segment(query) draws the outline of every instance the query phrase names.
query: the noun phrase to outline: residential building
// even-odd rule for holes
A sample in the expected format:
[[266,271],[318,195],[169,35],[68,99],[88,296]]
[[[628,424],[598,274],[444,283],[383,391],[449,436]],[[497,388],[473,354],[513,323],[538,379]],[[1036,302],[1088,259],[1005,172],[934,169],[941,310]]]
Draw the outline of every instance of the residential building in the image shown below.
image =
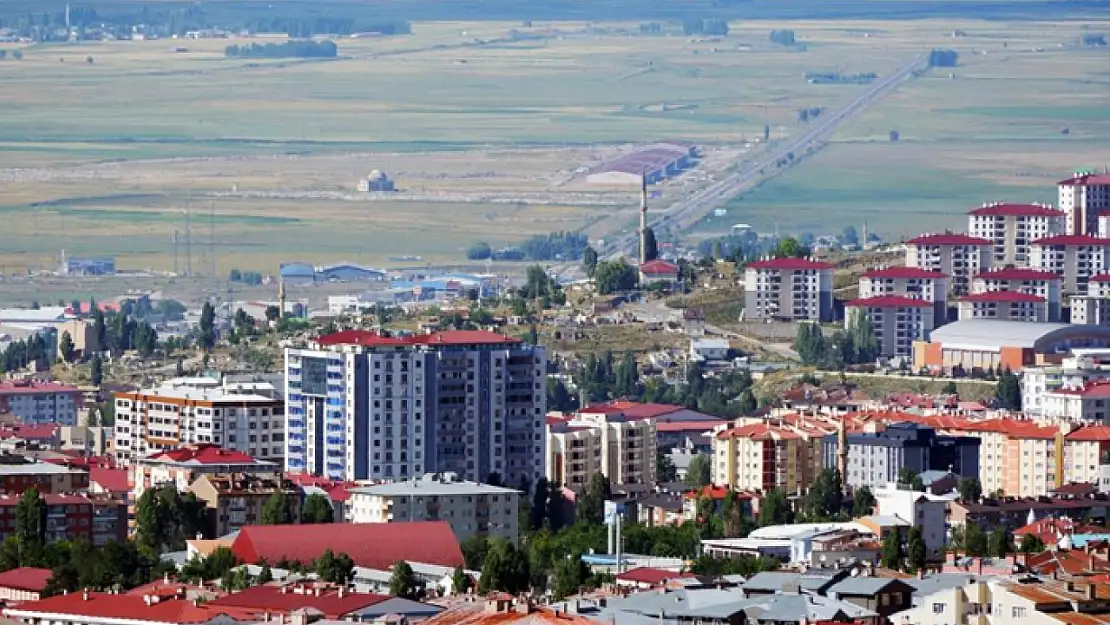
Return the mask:
[[886,295],[853,300],[845,304],[845,328],[851,328],[858,316],[864,315],[871,321],[879,347],[879,356],[886,358],[899,357],[911,357],[915,341],[927,341],[935,325],[935,308],[929,301],[902,296]]
[[1089,278],[1085,294],[1074,295],[1069,300],[1071,316],[1071,322],[1077,324],[1090,324],[1110,326],[1110,274],[1099,274]]
[[32,459],[17,455],[2,455],[0,459],[0,492],[16,495],[20,494],[33,487],[41,494],[46,493],[66,494],[84,490],[89,487],[89,472],[52,463],[35,461]]
[[958,320],[991,319],[1028,322],[1048,322],[1048,303],[1043,297],[1017,291],[999,290],[967,295],[958,299]]
[[76,386],[38,380],[10,380],[0,382],[0,413],[9,413],[19,418],[23,423],[38,424],[77,425],[77,412],[81,404],[82,394]]
[[1074,422],[1107,423],[1110,415],[1110,379],[1087,382],[1078,386],[1061,387],[1054,390],[1045,391],[1040,399],[1039,416],[1049,419]]
[[748,264],[745,271],[745,317],[751,319],[780,319],[796,321],[831,321],[834,315],[832,289],[833,265],[806,258],[775,258],[755,261]]
[[690,340],[690,357],[694,360],[700,362],[717,362],[727,360],[731,347],[729,340],[724,338],[696,338]]
[[928,559],[938,561],[944,558],[946,539],[946,515],[948,499],[921,492],[901,489],[894,483],[890,483],[872,490],[876,500],[876,510],[878,516],[894,516],[920,528],[925,542]]
[[98,340],[94,324],[90,321],[85,319],[68,319],[63,322],[54,324],[57,329],[59,340],[66,332],[70,335],[74,350],[74,357],[81,359],[90,358],[101,349]]
[[214,616],[212,612],[190,600],[174,596],[167,598],[155,595],[141,595],[119,594],[112,592],[96,592],[85,589],[80,592],[57,595],[35,601],[28,601],[4,609],[4,616],[25,625],[36,625],[48,623],[52,625],[118,625],[123,622],[132,625],[184,625],[188,623],[204,623]]
[[308,348],[286,349],[287,407],[286,470],[313,473],[335,479],[403,479],[429,472],[452,472],[469,481],[485,481],[495,473],[507,484],[534,483],[543,475],[547,361],[544,347],[525,345],[520,340],[485,331],[454,331],[396,338],[372,332],[351,330],[320,337]]
[[912,267],[945,274],[948,278],[948,286],[950,294],[961,295],[969,293],[972,276],[977,274],[991,267],[993,244],[990,240],[964,234],[943,233],[921,235],[906,242],[906,265]]
[[1045,205],[1001,203],[997,202],[985,205],[969,212],[969,235],[992,241],[991,266],[1001,267],[1007,265],[1026,266],[1029,262],[1029,245],[1032,241],[1064,233],[1065,213]]
[[1024,268],[996,268],[981,273],[975,276],[972,283],[972,294],[981,294],[995,292],[1018,292],[1043,298],[1047,306],[1047,321],[1059,321],[1061,317],[1061,276],[1050,272]]
[[418,562],[454,568],[465,565],[459,542],[446,521],[426,521],[403,523],[340,523],[336,524],[248,526],[241,529],[229,547],[241,562],[255,565],[263,560],[267,562],[289,561],[310,565],[326,550],[331,549],[335,553],[346,553],[358,567],[387,570],[399,561]]
[[290,482],[275,478],[265,478],[250,474],[202,474],[186,489],[205,503],[208,515],[206,536],[224,536],[237,531],[247,525],[261,524],[263,507],[272,496],[279,493],[283,496],[288,508],[289,518],[295,522],[299,521],[302,501],[300,489]]
[[916,343],[914,347],[914,368],[947,369],[958,366],[968,370],[1002,367],[1017,371],[1025,367],[1058,358],[1059,354],[1075,348],[1110,348],[1110,329],[1102,326],[1026,322],[995,319],[973,319],[954,322],[933,330],[929,341]]
[[859,281],[858,299],[868,299],[883,296],[898,296],[927,301],[933,305],[933,319],[942,324],[947,318],[947,296],[949,285],[948,277],[942,272],[923,269],[912,266],[896,266],[871,270],[862,274]]
[[1098,219],[1102,212],[1110,207],[1110,174],[1074,173],[1070,178],[1058,182],[1058,205],[1066,216],[1066,235],[1095,235],[1098,231]]
[[613,402],[586,406],[570,417],[549,416],[546,420],[547,456],[545,474],[549,482],[563,485],[577,492],[584,491],[594,474],[604,474],[613,486],[637,484],[655,485],[657,447],[655,418],[651,416],[643,416],[636,410],[642,406],[625,402]]
[[777,487],[785,492],[798,492],[810,487],[823,467],[823,439],[828,432],[814,428],[774,424],[756,421],[718,432],[713,437],[711,480],[716,485],[726,485],[735,490],[768,492]]
[[[42,496],[46,510],[45,542],[49,543],[64,540],[75,541],[82,540],[95,547],[101,547],[111,542],[123,542],[127,535],[127,507],[125,503],[113,499],[71,494],[47,494]],[[4,494],[0,496],[0,541],[15,533],[18,506],[21,496]]]
[[1043,402],[1045,393],[1065,388],[1081,388],[1092,382],[1110,380],[1110,350],[1092,350],[1076,349],[1068,356],[1063,358],[1059,365],[1047,365],[1025,367],[1021,372],[1022,400],[1022,409],[1026,414],[1036,417],[1043,416]]
[[284,404],[276,389],[267,384],[226,384],[211,378],[176,378],[154,388],[115,394],[115,438],[114,453],[118,463],[127,464],[139,458],[156,452],[193,444],[212,444],[228,450],[239,451],[261,459],[279,462],[283,459],[285,429]]
[[640,282],[641,286],[648,286],[652,284],[660,284],[669,285],[677,283],[680,278],[678,265],[662,260],[653,260],[641,264],[639,268]]
[[501,538],[515,543],[518,536],[518,503],[521,491],[479,483],[459,481],[451,474],[429,474],[412,480],[380,484],[351,489],[352,523],[402,523],[422,521],[447,521],[460,542],[472,537]]
[[[894,423],[880,429],[874,427],[870,430],[846,435],[847,461],[844,483],[854,488],[867,487],[873,490],[898,480],[900,470],[906,468],[918,474],[932,470],[952,471],[960,475],[978,478],[979,471],[980,439],[975,437],[938,435],[934,429],[913,423]],[[823,451],[824,467],[836,469],[839,465],[840,442],[837,434],[824,437]]]
[[989,581],[970,575],[949,573],[930,576],[920,580],[922,591],[916,599],[914,606],[896,613],[889,618],[890,625],[972,625],[980,621],[982,615],[995,613]]
[[264,614],[271,613],[289,613],[301,610],[314,612],[324,619],[333,619],[337,621],[357,622],[356,615],[362,610],[389,600],[387,595],[353,592],[345,588],[328,583],[300,581],[281,585],[258,585],[205,602],[204,607],[216,614],[221,612],[239,614],[244,612]]
[[1034,241],[1031,245],[1030,264],[1032,268],[1054,273],[1062,277],[1061,289],[1064,294],[1071,295],[1086,293],[1089,279],[1110,269],[1110,240],[1089,235],[1059,235]]
[[6,604],[25,601],[37,601],[40,597],[53,574],[52,569],[28,567],[19,567],[0,574],[0,600]]
[[114,440],[114,426],[97,426],[79,425],[77,426],[63,426],[59,428],[58,436],[59,440],[59,448],[64,451],[73,451],[86,456],[104,456],[111,453]]

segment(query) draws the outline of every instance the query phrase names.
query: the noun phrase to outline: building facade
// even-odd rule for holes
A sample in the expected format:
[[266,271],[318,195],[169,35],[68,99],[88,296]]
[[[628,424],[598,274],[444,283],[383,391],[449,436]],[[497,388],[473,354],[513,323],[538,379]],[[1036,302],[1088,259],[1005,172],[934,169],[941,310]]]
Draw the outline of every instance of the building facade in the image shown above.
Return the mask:
[[778,319],[798,321],[831,321],[834,315],[832,289],[833,265],[805,258],[775,258],[756,261],[748,264],[745,273],[745,316],[751,319]]
[[30,461],[23,456],[0,456],[0,492],[8,494],[21,494],[33,487],[41,494],[50,493],[62,494],[83,491],[89,487],[89,472],[51,463]]
[[912,357],[913,345],[915,341],[927,341],[930,333],[935,326],[934,307],[929,301],[899,296],[879,296],[851,301],[845,304],[845,327],[850,328],[855,322],[858,316],[864,315],[871,321],[879,347],[879,356],[884,357]]
[[0,382],[0,413],[9,413],[18,417],[25,423],[48,423],[62,425],[77,425],[77,410],[81,405],[82,395],[78,387],[39,380],[15,380]]
[[627,415],[619,404],[585,406],[573,417],[546,417],[547,456],[545,474],[549,482],[563,485],[577,492],[584,491],[594,474],[604,474],[612,485],[656,484],[656,423],[653,418]]
[[[111,542],[124,542],[127,536],[128,522],[127,504],[114,499],[71,494],[47,494],[42,496],[45,506],[45,543],[67,540],[72,541],[84,541],[95,547],[102,547]],[[5,539],[16,532],[17,509],[21,496],[0,494],[0,539]]]
[[1098,231],[1098,218],[1101,212],[1110,208],[1110,175],[1083,173],[1075,173],[1072,177],[1058,182],[1058,205],[1066,216],[1066,235],[1096,235]]
[[[847,465],[844,483],[855,488],[866,487],[874,490],[888,483],[897,482],[901,468],[907,468],[919,474],[931,470],[951,471],[961,476],[979,477],[980,440],[972,437],[939,436],[934,429],[911,423],[895,423],[885,428],[869,432],[858,432],[847,435]],[[839,441],[837,435],[829,435],[823,440],[824,467],[838,468]]]
[[1025,268],[997,268],[976,275],[972,283],[971,294],[979,294],[1002,291],[1015,292],[1036,296],[1044,299],[1047,307],[1048,321],[1059,321],[1061,316],[1061,277],[1054,273]]
[[989,291],[965,296],[957,300],[958,320],[989,319],[1031,322],[1048,322],[1048,304],[1043,297],[1017,291]]
[[879,516],[894,516],[920,528],[926,546],[927,558],[934,561],[943,560],[945,555],[946,535],[946,518],[948,499],[921,492],[902,489],[892,482],[872,490],[876,501],[876,511]]
[[1031,246],[1030,264],[1032,268],[1054,273],[1062,277],[1062,293],[1070,295],[1086,293],[1089,278],[1104,273],[1109,269],[1110,251],[1110,240],[1088,235],[1061,235],[1034,241]]
[[253,457],[278,462],[283,460],[285,429],[284,403],[276,389],[267,384],[225,384],[210,378],[179,378],[168,381],[157,387],[133,392],[123,392],[115,394],[115,438],[114,453],[118,462],[125,464],[156,452],[194,444],[212,444],[230,450],[240,451]]
[[972,277],[991,267],[993,244],[990,240],[963,234],[944,233],[923,235],[906,241],[906,266],[942,273],[948,276],[948,287],[951,294],[962,295],[969,292]]
[[858,295],[860,299],[866,299],[883,296],[896,296],[922,300],[929,302],[933,305],[933,318],[938,323],[942,323],[947,316],[948,277],[939,271],[932,271],[910,266],[908,267],[890,267],[872,270],[864,273],[860,277]]
[[495,474],[506,484],[534,483],[543,475],[547,361],[544,347],[525,345],[519,340],[484,331],[456,331],[405,337],[390,337],[371,332],[350,330],[322,337],[306,348],[286,349],[287,470],[313,473],[335,479],[404,479],[430,472],[452,472],[466,480],[485,481]]
[[813,428],[771,424],[759,421],[750,423],[715,433],[712,440],[713,447],[711,477],[714,484],[738,490],[767,492],[778,487],[785,492],[799,492],[811,486],[823,467],[823,442],[826,431]]
[[519,534],[518,520],[520,491],[481,483],[460,481],[452,474],[428,474],[415,479],[351,489],[351,518],[353,523],[389,523],[423,521],[447,521],[460,542],[472,537],[501,538],[515,543]]
[[996,267],[1029,265],[1029,246],[1032,241],[1064,233],[1065,223],[1065,213],[1045,205],[1031,204],[991,203],[969,212],[969,235],[992,241],[991,264]]

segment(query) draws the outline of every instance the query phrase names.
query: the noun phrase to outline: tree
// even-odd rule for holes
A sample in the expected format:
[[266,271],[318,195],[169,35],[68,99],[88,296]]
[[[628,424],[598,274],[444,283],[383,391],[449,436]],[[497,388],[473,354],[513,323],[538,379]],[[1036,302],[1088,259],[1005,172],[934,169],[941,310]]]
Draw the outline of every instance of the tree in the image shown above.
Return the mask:
[[801,323],[798,327],[795,339],[794,347],[803,363],[808,366],[820,366],[827,360],[828,349],[827,344],[821,329],[817,324]]
[[98,350],[102,350],[106,348],[107,342],[107,329],[104,314],[99,308],[94,300],[90,300],[90,307],[93,317],[93,327],[97,342]]
[[915,571],[921,571],[925,568],[927,556],[927,551],[921,528],[918,524],[910,528],[909,532],[907,557],[909,566]]
[[317,524],[332,523],[334,520],[334,510],[330,502],[327,497],[319,493],[313,493],[308,496],[302,505],[301,514],[301,522],[307,524]]
[[971,523],[966,526],[964,537],[964,547],[968,555],[975,556],[986,556],[988,551],[987,536],[977,524]]
[[265,525],[278,525],[291,524],[293,520],[285,494],[279,490],[273,493],[266,501],[263,506],[261,515],[260,524]]
[[593,248],[588,246],[583,253],[583,269],[588,277],[592,278],[593,277],[597,267],[599,258],[597,252]]
[[742,391],[736,402],[738,412],[743,415],[745,414],[749,414],[757,410],[758,406],[758,402],[750,387]]
[[989,534],[989,555],[996,558],[1004,558],[1014,551],[1012,536],[1005,528],[998,527]]
[[880,353],[880,347],[870,315],[862,310],[853,316],[848,332],[851,339],[852,354],[845,354],[842,347],[842,354],[848,362],[858,363],[873,362]]
[[482,570],[479,585],[479,593],[486,594],[495,590],[515,594],[528,588],[530,580],[530,569],[527,554],[517,549],[515,545],[502,539],[493,539]]
[[841,239],[845,245],[854,246],[859,245],[860,242],[858,234],[854,226],[848,224],[843,230]]
[[583,494],[579,497],[576,513],[576,517],[579,522],[598,524],[602,523],[604,515],[604,506],[610,495],[610,483],[607,477],[602,473],[595,473],[591,478]]
[[668,454],[662,451],[657,452],[656,469],[656,481],[659,483],[670,483],[677,480],[677,469],[673,461]]
[[35,487],[31,487],[22,494],[16,509],[16,529],[15,534],[18,539],[21,566],[40,566],[45,539],[46,523],[46,504]]
[[853,517],[859,517],[871,515],[877,502],[869,487],[864,486],[854,491],[853,496],[852,513]]
[[1023,535],[1020,545],[1019,551],[1025,554],[1039,553],[1045,551],[1045,544],[1036,534],[1028,533]]
[[134,335],[133,346],[143,358],[149,358],[153,353],[157,346],[157,333],[149,323],[143,322],[136,325]]
[[468,249],[466,254],[468,260],[485,260],[491,258],[492,254],[492,248],[487,242],[477,242]]
[[215,326],[215,310],[211,302],[205,302],[202,308],[201,314],[198,326],[198,337],[197,341],[199,346],[206,351],[211,351],[215,346],[216,341]]
[[489,550],[489,541],[484,537],[475,535],[463,540],[460,544],[460,548],[464,556],[464,560],[467,569],[474,570],[482,570]]
[[654,260],[658,258],[658,244],[653,229],[648,227],[643,230],[642,235],[644,239],[644,257],[641,261],[645,262]]
[[901,568],[902,559],[901,540],[899,532],[895,530],[887,533],[883,540],[881,555],[881,565],[885,568],[896,570]]
[[71,363],[74,359],[74,355],[75,347],[71,336],[68,331],[64,331],[59,339],[58,348],[58,353],[61,360],[66,363]]
[[462,595],[467,593],[473,585],[473,580],[465,571],[462,567],[456,567],[452,575],[452,586],[453,594],[458,595]]
[[793,514],[788,500],[782,490],[775,488],[769,492],[760,504],[758,514],[758,525],[763,526],[788,524],[793,522]]
[[580,553],[571,553],[555,565],[555,581],[553,591],[555,600],[561,600],[568,596],[576,594],[586,585],[591,573],[589,566],[583,561]]
[[278,305],[268,305],[265,310],[265,317],[268,322],[274,322],[280,319],[282,311]]
[[998,379],[995,396],[996,401],[1000,408],[1015,411],[1020,411],[1022,406],[1022,400],[1020,382],[1017,375],[1015,374],[1008,367],[1002,371]]
[[838,469],[823,469],[819,474],[803,500],[803,508],[806,518],[810,522],[817,522],[840,518],[843,514],[843,487]]
[[390,582],[389,594],[396,597],[413,600],[419,599],[420,594],[420,588],[414,572],[411,566],[406,561],[398,561],[393,567]]
[[607,261],[599,262],[595,270],[594,277],[598,293],[603,295],[635,288],[639,279],[636,270],[623,259],[615,261]]
[[974,503],[979,501],[982,496],[982,487],[978,479],[974,477],[961,478],[958,485],[961,501]]
[[709,485],[711,481],[711,458],[706,454],[699,454],[690,460],[684,481],[689,486],[695,488],[700,488]]
[[93,357],[90,367],[90,372],[91,384],[96,387],[100,386],[103,380],[103,365],[99,354]]
[[258,576],[258,584],[265,584],[269,583],[273,581],[273,574],[271,568],[268,563],[264,562],[263,561],[261,569]]
[[909,487],[911,490],[918,491],[923,491],[924,488],[918,473],[908,467],[901,467],[898,472],[898,484]]
[[888,137],[890,142],[898,142],[900,139],[900,132],[892,129],[889,133]]
[[315,571],[321,580],[339,584],[348,584],[352,578],[354,573],[354,564],[351,558],[345,553],[335,554],[328,548],[314,563]]
[[149,488],[143,491],[136,504],[136,544],[145,554],[155,556],[166,550],[180,550],[185,548],[185,541],[193,538],[206,527],[207,515],[205,505],[192,493],[180,494],[173,485],[169,484],[159,488]]
[[946,395],[958,395],[958,387],[954,381],[950,380],[944,384],[941,389],[941,394]]
[[774,256],[781,258],[802,258],[810,255],[810,250],[793,237],[786,237],[779,242],[774,252]]

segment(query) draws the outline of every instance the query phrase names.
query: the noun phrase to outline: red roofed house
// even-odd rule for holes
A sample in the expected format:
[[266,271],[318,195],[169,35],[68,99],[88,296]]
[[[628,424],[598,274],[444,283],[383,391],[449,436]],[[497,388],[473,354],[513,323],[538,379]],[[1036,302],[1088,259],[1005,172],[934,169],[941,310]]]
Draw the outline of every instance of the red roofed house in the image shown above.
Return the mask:
[[256,586],[207,602],[204,606],[217,612],[224,609],[237,613],[248,612],[263,615],[270,613],[308,609],[318,611],[327,619],[342,620],[348,615],[391,598],[387,595],[351,592],[333,585],[321,583],[297,583],[279,586],[267,585]]
[[853,300],[845,304],[845,327],[850,329],[860,315],[866,316],[872,324],[879,347],[879,357],[907,357],[912,356],[914,341],[927,341],[935,325],[935,309],[930,301],[902,296],[886,295]]
[[958,300],[958,320],[987,319],[995,319],[1032,322],[1048,322],[1048,309],[1046,299],[1039,296],[1018,291],[989,291],[965,296]]
[[834,317],[832,290],[834,265],[806,258],[770,258],[749,263],[745,270],[745,317],[751,319],[775,319],[797,321],[832,321]]
[[207,622],[219,613],[182,598],[165,598],[155,595],[134,595],[85,590],[24,603],[4,609],[4,616],[29,625],[43,623],[54,625],[117,625],[124,623],[131,625],[180,625]]
[[1088,282],[1091,277],[1105,273],[1110,267],[1110,238],[1101,238],[1089,235],[1061,235],[1039,239],[1031,243],[1030,267],[1054,273],[1063,277],[1062,292],[1066,295],[1082,294],[1086,292]]
[[595,473],[605,475],[612,485],[654,485],[656,477],[656,423],[653,415],[677,411],[682,407],[657,404],[641,404],[633,402],[616,401],[583,407],[571,418],[548,418],[546,429],[547,450],[546,475],[549,482],[561,484],[575,491],[583,491]]
[[641,264],[639,268],[640,280],[641,286],[646,286],[657,283],[670,285],[679,281],[679,269],[678,265],[665,261],[657,259]]
[[906,242],[906,266],[943,273],[948,276],[948,286],[951,293],[961,295],[969,292],[972,276],[990,267],[993,244],[990,240],[964,234],[943,233],[921,235]]
[[679,579],[697,577],[692,573],[684,573],[649,567],[638,567],[616,575],[615,580],[617,588],[628,588],[634,590],[645,590],[666,587],[669,582]]
[[1110,326],[1110,274],[1103,273],[1089,278],[1085,294],[1073,295],[1069,300],[1071,311],[1071,322],[1078,324],[1090,324]]
[[1061,277],[1053,273],[1034,269],[1006,267],[989,270],[976,275],[973,281],[971,294],[979,294],[1000,291],[1012,291],[1040,297],[1045,300],[1047,308],[1047,321],[1059,321],[1061,313]]
[[1036,204],[991,203],[969,212],[968,234],[993,241],[992,265],[998,267],[1009,265],[1026,266],[1029,262],[1029,243],[1033,240],[1064,233],[1065,223],[1065,214],[1048,206]]
[[52,575],[51,569],[28,567],[21,567],[0,573],[0,602],[30,601],[38,600]]
[[711,479],[713,484],[730,487],[737,490],[768,492],[777,487],[785,492],[798,492],[810,487],[823,467],[823,440],[830,432],[801,425],[793,426],[760,422],[751,423],[719,432],[713,438]]
[[933,304],[934,319],[940,324],[947,318],[947,304],[948,280],[945,274],[916,267],[895,266],[872,270],[862,274],[859,281],[858,298],[865,299],[882,296],[899,296],[923,300]]
[[337,524],[284,526],[280,525],[243,527],[230,548],[241,561],[254,565],[263,560],[274,563],[284,560],[310,564],[329,548],[334,553],[346,553],[358,566],[388,571],[397,562],[402,560],[451,567],[459,567],[465,564],[458,542],[447,521],[426,522]]
[[1075,173],[1072,177],[1058,182],[1058,205],[1066,216],[1066,233],[1076,235],[1085,234],[1103,236],[1108,235],[1099,232],[1099,218],[1103,211],[1110,209],[1110,174]]

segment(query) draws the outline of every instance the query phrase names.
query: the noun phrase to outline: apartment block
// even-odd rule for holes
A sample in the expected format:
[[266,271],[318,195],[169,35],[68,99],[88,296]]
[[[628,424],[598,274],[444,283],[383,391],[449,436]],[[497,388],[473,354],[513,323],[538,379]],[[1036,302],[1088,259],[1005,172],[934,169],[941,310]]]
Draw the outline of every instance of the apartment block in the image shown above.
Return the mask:
[[257,460],[239,451],[227,450],[210,443],[190,445],[140,458],[133,461],[130,467],[131,475],[129,479],[132,489],[131,501],[135,503],[146,489],[168,484],[183,492],[202,475],[246,474],[269,479],[278,479],[281,475],[281,467],[275,463]]
[[912,357],[914,341],[928,341],[930,333],[935,326],[935,309],[929,301],[901,296],[886,295],[859,299],[845,303],[845,328],[851,327],[859,315],[863,315],[870,319],[879,345],[879,355],[883,357]]
[[318,338],[306,348],[289,348],[285,355],[287,387],[286,466],[288,471],[306,472],[335,479],[360,480],[404,479],[430,472],[452,472],[466,480],[485,481],[496,475],[506,484],[534,483],[543,475],[547,361],[544,347],[527,345],[516,339],[485,331],[455,331],[399,337],[351,329]]
[[714,484],[739,490],[768,492],[776,487],[786,492],[800,492],[812,485],[823,466],[823,441],[828,431],[805,425],[795,426],[757,421],[715,433],[712,440],[713,448],[711,478]]
[[[66,540],[71,541],[85,541],[95,547],[101,547],[111,542],[122,542],[126,539],[128,513],[126,504],[115,499],[71,494],[47,494],[42,496],[45,506],[45,541],[49,543]],[[0,540],[5,539],[16,531],[17,508],[21,497],[17,495],[5,494],[0,496]]]
[[34,487],[40,494],[51,493],[63,494],[85,490],[89,485],[89,473],[83,470],[46,462],[41,462],[18,455],[2,455],[0,459],[0,492],[17,495]]
[[906,266],[947,274],[949,292],[958,295],[967,294],[970,290],[972,277],[991,267],[991,261],[994,244],[989,239],[954,233],[942,233],[921,235],[906,242]]
[[515,543],[519,533],[518,520],[520,491],[475,482],[459,481],[453,473],[440,474],[428,474],[415,479],[351,489],[352,523],[393,523],[435,521],[447,521],[460,542],[472,537],[501,538]]
[[1032,268],[1054,273],[1062,277],[1062,293],[1070,295],[1087,293],[1087,285],[1091,277],[1108,272],[1110,257],[1110,240],[1089,235],[1061,235],[1034,241],[1031,246],[1031,259],[1030,264]]
[[1110,350],[1083,349],[1074,351],[1057,365],[1048,365],[1024,368],[1021,373],[1022,399],[1022,412],[1034,417],[1044,416],[1044,394],[1066,388],[1082,388],[1091,382],[1110,380]]
[[150,389],[115,394],[115,409],[116,413],[114,454],[119,463],[126,464],[149,454],[191,444],[211,444],[266,460],[281,462],[283,458],[285,432],[284,403],[276,389],[264,383],[246,385],[221,382],[211,378],[177,378]]
[[1059,321],[1061,317],[1061,276],[1051,272],[1025,268],[996,268],[981,273],[975,276],[972,283],[971,294],[981,294],[1001,291],[1022,293],[1044,298],[1047,308],[1048,321]]
[[1031,322],[1048,322],[1048,305],[1044,297],[1018,291],[988,291],[964,296],[957,301],[958,320],[962,321],[976,319],[992,319]]
[[[917,473],[934,470],[950,471],[962,476],[979,477],[980,440],[976,437],[939,435],[934,429],[913,423],[894,423],[887,426],[870,427],[870,431],[858,431],[846,435],[847,464],[844,481],[847,485],[857,488],[866,486],[873,490],[898,479],[898,472],[907,467]],[[837,435],[825,436],[823,447],[824,467],[838,468],[840,443]]]
[[1040,416],[1047,419],[1078,422],[1108,423],[1110,415],[1110,380],[1089,381],[1079,386],[1068,386],[1045,391],[1040,398]]
[[248,525],[256,525],[262,523],[262,510],[267,501],[276,493],[284,495],[290,517],[294,523],[299,522],[302,501],[300,488],[290,482],[278,478],[238,473],[223,474],[202,474],[186,489],[205,503],[208,515],[207,536],[225,536]]
[[653,417],[637,415],[631,408],[639,407],[626,401],[586,406],[574,415],[566,417],[547,416],[547,457],[545,474],[549,482],[561,484],[580,493],[585,488],[596,473],[604,474],[613,486],[635,484],[654,485],[656,480],[656,421]]
[[937,323],[943,323],[947,316],[948,277],[943,273],[910,266],[889,267],[868,271],[860,276],[858,293],[859,299],[867,299],[882,296],[897,296],[923,300],[933,304],[933,316]]
[[1058,182],[1058,205],[1066,216],[1066,235],[1094,235],[1098,233],[1098,219],[1102,212],[1110,208],[1110,174],[1075,173],[1072,177]]
[[747,264],[745,275],[745,317],[752,319],[778,319],[798,321],[831,321],[834,315],[832,289],[833,265],[806,258],[770,258]]
[[873,489],[873,494],[876,500],[876,512],[882,516],[893,516],[921,528],[928,559],[936,561],[944,559],[946,540],[946,516],[948,499],[920,492],[901,489],[892,481],[884,485]]
[[82,394],[77,387],[59,383],[36,380],[13,380],[0,382],[0,413],[10,413],[26,424],[42,424],[47,423],[68,426],[77,425],[77,410],[81,406]]
[[1026,266],[1029,262],[1030,245],[1032,241],[1064,233],[1065,223],[1065,213],[1046,205],[1032,204],[992,203],[970,211],[968,233],[972,236],[992,241],[991,262],[992,266],[1000,267],[1009,265]]
[[1088,278],[1086,294],[1072,296],[1069,300],[1071,317],[1070,322],[1076,324],[1090,324],[1104,326],[1110,326],[1110,274],[1100,274]]

